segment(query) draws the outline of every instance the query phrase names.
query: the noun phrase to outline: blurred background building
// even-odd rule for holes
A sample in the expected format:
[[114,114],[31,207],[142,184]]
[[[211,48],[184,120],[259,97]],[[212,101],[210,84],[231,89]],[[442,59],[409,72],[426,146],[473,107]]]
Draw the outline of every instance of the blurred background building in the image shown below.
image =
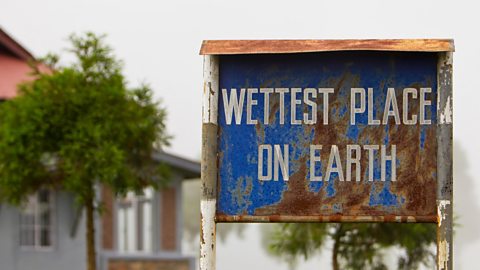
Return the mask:
[[[200,164],[165,152],[155,153],[156,160],[169,166],[171,179],[167,188],[157,191],[150,187],[145,188],[142,195],[130,192],[124,198],[116,198],[108,188],[98,187],[97,194],[103,205],[102,214],[97,214],[96,225],[96,248],[98,252],[99,269],[119,270],[130,269],[149,269],[191,270],[195,268],[195,258],[182,254],[183,217],[182,212],[182,182],[187,179],[200,178]],[[28,201],[20,208],[0,204],[0,269],[11,270],[38,269],[60,270],[64,269],[75,270],[86,269],[85,217],[82,209],[77,207],[72,194],[58,190],[43,189],[29,197]],[[35,61],[35,57],[4,31],[0,27],[0,99],[3,100],[15,97],[18,83],[31,79],[29,74],[31,69],[29,64]]]

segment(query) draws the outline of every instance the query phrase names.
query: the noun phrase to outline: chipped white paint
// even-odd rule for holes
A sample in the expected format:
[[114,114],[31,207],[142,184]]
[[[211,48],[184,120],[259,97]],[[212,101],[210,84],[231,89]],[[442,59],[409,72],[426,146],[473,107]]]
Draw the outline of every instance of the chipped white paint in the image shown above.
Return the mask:
[[203,96],[203,108],[202,113],[203,123],[210,123],[217,124],[218,113],[219,73],[218,56],[210,55],[205,55],[204,58],[203,77],[204,75]]
[[440,96],[445,94],[446,89],[442,89],[442,87],[451,87],[452,83],[452,78],[451,74],[453,61],[452,53],[446,53],[439,58],[438,75],[437,79],[439,83],[438,87],[437,96],[437,102],[438,120],[440,124],[451,124],[453,121],[453,100],[450,92],[446,97]]
[[442,221],[446,219],[446,211],[447,205],[449,205],[451,204],[450,200],[438,200],[437,203],[437,207],[438,223],[438,227],[441,227]]
[[450,247],[449,243],[445,240],[443,240],[438,243],[438,248],[437,269],[439,270],[448,269],[449,255],[450,251]]
[[[441,90],[439,86],[437,88],[437,117],[440,124],[441,120],[441,112],[440,114],[441,110]],[[437,72],[437,80],[439,80],[439,76]]]
[[452,186],[453,182],[451,166],[452,158],[453,100],[453,83],[452,79],[453,67],[453,57],[452,53],[438,53],[437,80],[438,84],[437,103],[437,117],[438,121],[437,138],[438,145],[437,154],[437,173],[438,177],[437,198],[437,269],[442,270],[452,270],[453,264],[452,214],[453,194]]
[[200,270],[215,270],[216,252],[216,226],[215,222],[216,200],[209,199],[211,200],[203,199],[205,200],[201,200],[201,227],[200,256]]
[[453,119],[452,101],[451,96],[448,96],[444,107],[443,108],[439,108],[440,110],[440,120],[439,118],[440,124],[451,124]]
[[[211,154],[216,152],[216,143],[212,143],[208,133],[212,131],[216,134],[216,128],[218,116],[219,60],[218,56],[208,55],[204,57],[204,70],[203,101],[202,118],[204,125],[208,128],[207,134],[203,133],[202,145],[203,143],[202,158],[202,187],[201,214],[200,257],[199,262],[200,270],[215,270],[216,260],[216,225],[215,221],[216,203],[215,195],[215,188],[212,173],[216,174],[216,161],[215,156]],[[214,124],[213,126],[204,124]]]
[[445,63],[443,64],[451,66],[453,65],[453,53],[451,52],[445,52]]

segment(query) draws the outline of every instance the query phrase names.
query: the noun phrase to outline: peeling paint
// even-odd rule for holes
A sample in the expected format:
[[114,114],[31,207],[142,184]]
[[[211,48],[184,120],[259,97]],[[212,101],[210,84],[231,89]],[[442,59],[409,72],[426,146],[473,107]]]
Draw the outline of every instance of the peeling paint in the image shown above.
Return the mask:
[[216,200],[201,200],[201,232],[200,255],[200,269],[205,270],[215,270],[215,249],[216,235],[215,212]]
[[203,106],[202,115],[203,123],[210,123],[217,124],[218,114],[218,78],[219,74],[218,67],[218,56],[204,56],[204,74],[203,97]]
[[[222,65],[220,78],[219,57],[205,58],[204,67],[204,78],[203,123],[209,139],[201,141],[204,148],[215,153],[204,160],[202,151],[202,169],[203,195],[201,203],[201,243],[200,270],[215,270],[215,236],[216,222],[426,222],[438,224],[437,269],[451,270],[453,258],[452,224],[452,157],[451,152],[453,113],[452,74],[452,53],[363,52],[343,52],[281,55],[229,55],[221,57]],[[261,109],[250,112],[248,118],[259,122],[255,125],[226,125],[219,89],[259,87],[269,88],[298,86],[315,88],[332,87],[338,90],[331,95],[329,124],[297,125],[279,124],[280,114],[279,97],[271,96],[269,101],[270,113],[264,124],[262,120],[265,114]],[[425,110],[425,116],[432,124],[399,125],[391,124],[369,125],[371,115],[357,115],[356,123],[349,125],[348,94],[346,90],[352,87],[373,87],[374,91],[372,101],[373,119],[380,119],[387,88],[432,88],[428,95],[432,105]],[[315,175],[324,177],[328,151],[334,144],[338,146],[339,152],[345,152],[347,145],[386,145],[395,144],[397,148],[396,160],[382,165],[379,157],[374,157],[372,173],[369,169],[369,163],[362,159],[359,164],[362,181],[340,181],[340,175],[335,171],[327,181],[309,182],[311,171],[315,171]],[[288,168],[289,181],[259,181],[257,175],[257,148],[259,144],[288,144],[291,164]],[[308,148],[310,144],[324,145],[321,159],[313,170],[309,170]],[[286,93],[283,111],[286,120],[292,115],[289,98]],[[316,101],[318,124],[324,120],[322,115],[323,103]],[[412,102],[408,110],[418,115],[424,107]],[[392,164],[397,166],[396,181],[388,181]],[[385,175],[385,167],[387,172],[387,181],[379,181],[380,174]],[[263,97],[259,95],[255,106],[260,107]],[[402,103],[401,94],[395,93],[398,103]],[[373,181],[364,180],[373,175]],[[302,113],[309,112],[304,106]]]
[[440,124],[451,124],[453,119],[452,102],[451,98],[452,97],[448,96],[444,107],[442,108],[440,108],[440,120],[439,118]]
[[202,117],[203,121],[202,130],[202,155],[201,178],[202,182],[201,189],[202,198],[200,203],[201,221],[199,270],[215,270],[216,262],[216,251],[215,247],[216,241],[216,225],[215,221],[216,203],[217,162],[217,136],[218,128],[217,123],[218,115],[217,111],[218,105],[218,100],[219,62],[218,56],[204,56],[204,80]]
[[309,223],[314,222],[340,222],[345,223],[352,222],[356,223],[361,222],[387,222],[410,223],[435,223],[436,219],[429,216],[394,216],[390,215],[386,216],[367,216],[359,215],[355,216],[345,215],[338,213],[334,215],[316,216],[303,216],[281,215],[259,216],[237,215],[232,215],[216,214],[216,222],[238,222],[242,223],[249,222],[265,222],[269,223],[274,222],[294,222],[301,223],[305,222]]
[[[342,215],[351,217],[378,216],[393,217],[384,219],[393,223],[396,215],[401,222],[410,222],[409,217],[425,217],[436,222],[436,198],[437,142],[436,137],[437,125],[437,54],[431,53],[336,52],[338,53],[295,55],[249,55],[221,57],[219,89],[227,89],[219,93],[218,134],[219,172],[217,216],[293,216],[297,215],[316,216]],[[280,125],[280,99],[278,95],[270,95],[269,101],[268,124],[264,123],[264,94],[254,94],[257,104],[250,115],[258,124],[245,125],[247,103],[243,104],[244,111],[240,124],[226,124],[224,97],[229,100],[232,89],[257,87],[272,88],[285,86],[296,87],[331,87],[336,91],[329,96],[329,112],[328,125],[323,124],[323,99],[319,95],[316,100],[317,120],[315,124],[293,125],[288,121]],[[432,105],[425,108],[426,118],[431,120],[431,125],[397,125],[391,121],[386,125],[369,125],[367,113],[357,115],[355,124],[350,124],[350,114],[349,110],[351,87],[373,87],[373,119],[380,119],[383,114],[388,87],[394,87],[401,112],[403,102],[401,90],[408,87],[416,88],[427,87],[433,90],[428,96]],[[361,149],[362,157],[360,167],[361,181],[341,181],[338,172],[331,173],[329,181],[310,181],[310,144],[322,144],[321,157],[314,169],[316,175],[325,178],[329,152],[332,145],[338,145],[342,167],[346,169],[345,156],[347,145],[396,145],[397,153],[395,162],[397,181],[390,181],[392,162],[386,162],[386,181],[381,181],[381,158],[376,154],[373,163],[373,181],[368,181],[369,165],[366,152]],[[289,181],[258,181],[258,162],[268,163],[265,154],[262,161],[257,160],[259,144],[280,145],[289,144]],[[284,99],[284,119],[291,119],[291,95],[287,92]],[[420,107],[418,102],[410,102],[410,112],[419,115]],[[298,116],[309,112],[309,107],[299,108]],[[247,178],[253,179],[248,186],[244,185]]]
[[449,257],[450,251],[450,247],[449,243],[445,240],[443,240],[438,243],[438,252],[437,257],[438,255],[437,262],[437,269],[439,270],[448,269]]
[[438,205],[437,209],[438,221],[438,226],[441,227],[442,223],[442,221],[446,219],[446,211],[447,205],[449,205],[451,204],[450,200],[439,200],[437,204]]
[[438,74],[439,89],[438,94],[437,105],[439,117],[439,124],[451,124],[453,121],[453,109],[452,90],[451,92],[452,84],[452,70],[453,58],[451,53],[444,53],[446,54],[441,54],[441,58],[439,59]]
[[439,53],[438,66],[437,65],[438,74],[438,93],[441,94],[438,98],[438,103],[439,123],[437,127],[437,140],[438,144],[437,157],[437,225],[437,259],[438,269],[451,270],[453,266],[453,232],[452,228],[453,218],[453,180],[452,169],[453,157],[452,148],[453,128],[452,99],[453,95],[452,74],[452,53]]

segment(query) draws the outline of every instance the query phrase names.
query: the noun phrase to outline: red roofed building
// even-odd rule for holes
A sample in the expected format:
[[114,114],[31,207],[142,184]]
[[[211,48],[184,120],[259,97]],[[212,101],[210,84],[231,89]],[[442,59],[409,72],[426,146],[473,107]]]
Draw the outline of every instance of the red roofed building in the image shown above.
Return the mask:
[[[164,152],[154,153],[154,159],[169,166],[171,170],[170,186],[159,191],[147,187],[142,194],[129,193],[125,198],[116,198],[109,189],[101,188],[97,189],[97,196],[104,204],[104,213],[95,220],[98,270],[164,269],[175,270],[194,270],[194,258],[182,254],[181,242],[182,234],[182,193],[181,184],[184,179],[200,178],[200,164]],[[44,189],[30,196],[22,209],[0,203],[0,269],[17,270],[56,269],[82,270],[86,269],[85,242],[85,222],[84,211],[76,206],[72,194],[59,190]],[[35,57],[0,28],[0,100],[10,99],[17,95],[17,84],[31,79],[29,62],[35,61]]]
[[34,61],[35,59],[32,54],[25,49],[0,28],[0,98],[2,100],[14,97],[16,94],[17,85],[21,82],[31,79],[29,73],[31,69],[28,64],[30,61]]

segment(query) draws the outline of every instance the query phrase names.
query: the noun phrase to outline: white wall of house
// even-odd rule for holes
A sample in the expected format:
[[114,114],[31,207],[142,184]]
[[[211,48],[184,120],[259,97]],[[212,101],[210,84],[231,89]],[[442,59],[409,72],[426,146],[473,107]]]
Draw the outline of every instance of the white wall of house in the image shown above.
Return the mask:
[[[113,235],[113,248],[103,249],[102,244],[102,218],[95,217],[96,235],[96,243],[99,269],[106,269],[109,258],[132,260],[150,260],[155,259],[163,261],[176,260],[181,260],[189,262],[190,268],[194,269],[194,258],[182,255],[181,245],[183,221],[181,213],[182,209],[182,193],[181,184],[184,176],[182,172],[173,171],[171,176],[172,180],[168,189],[157,191],[147,189],[144,198],[133,198],[142,210],[141,214],[136,213],[130,209],[126,211],[118,211],[120,198],[113,203],[113,227],[107,231]],[[52,208],[53,215],[52,220],[52,248],[25,248],[20,245],[21,228],[31,227],[31,222],[24,222],[31,219],[32,211],[27,211],[27,216],[23,223],[21,221],[21,208],[15,207],[5,204],[0,204],[0,270],[82,270],[86,269],[85,232],[85,218],[84,213],[78,218],[73,196],[65,192],[54,192]],[[31,243],[33,238],[24,234],[23,242]],[[139,240],[137,236],[141,236],[142,250],[136,250]],[[44,206],[38,206],[34,209],[44,209]],[[97,199],[101,199],[100,188]],[[130,197],[134,197],[134,193],[130,193]],[[137,223],[140,216],[142,221]],[[72,237],[72,230],[76,232]],[[38,236],[36,242],[40,242]],[[124,225],[120,224],[123,219]],[[77,229],[73,230],[75,224]],[[20,226],[21,222],[24,226]]]
[[57,192],[53,198],[55,201],[53,211],[53,244],[51,248],[35,250],[34,248],[24,248],[20,246],[20,213],[18,208],[2,204],[0,208],[0,270],[36,270],[40,269],[59,270],[67,269],[70,270],[85,270],[85,234],[84,217],[81,218],[74,238],[70,235],[72,226],[75,219],[75,215],[73,198],[64,192]]

